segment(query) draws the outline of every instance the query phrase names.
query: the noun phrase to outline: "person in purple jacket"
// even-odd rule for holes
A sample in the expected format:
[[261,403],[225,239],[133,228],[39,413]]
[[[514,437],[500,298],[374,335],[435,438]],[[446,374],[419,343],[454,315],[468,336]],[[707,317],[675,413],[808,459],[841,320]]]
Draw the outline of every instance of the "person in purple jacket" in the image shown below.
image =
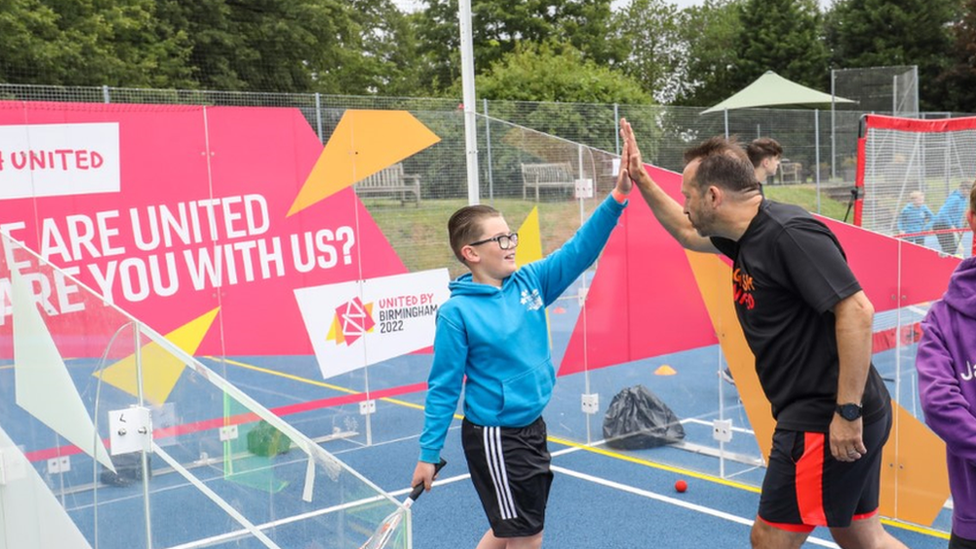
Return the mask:
[[[976,380],[974,376],[976,368],[976,257],[971,257],[961,262],[951,277],[948,288],[942,299],[933,304],[922,323],[923,335],[919,344],[916,361],[919,378],[920,397],[926,423],[946,442],[950,487],[954,504],[949,549],[976,549]],[[969,225],[976,232],[976,186],[969,192],[969,208],[965,215]]]

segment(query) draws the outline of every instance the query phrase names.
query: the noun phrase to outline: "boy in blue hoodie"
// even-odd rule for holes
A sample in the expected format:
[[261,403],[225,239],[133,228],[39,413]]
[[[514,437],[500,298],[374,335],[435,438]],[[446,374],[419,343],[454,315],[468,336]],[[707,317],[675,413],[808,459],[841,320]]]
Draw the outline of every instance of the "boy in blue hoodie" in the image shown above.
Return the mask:
[[463,388],[462,443],[473,482],[491,526],[479,543],[477,549],[534,548],[541,547],[547,501],[552,478],[543,411],[551,397],[556,375],[551,356],[545,309],[597,259],[626,205],[632,184],[623,164],[614,189],[568,242],[544,259],[518,268],[514,259],[518,238],[498,211],[486,205],[466,206],[453,214],[447,225],[453,254],[472,271],[451,282],[451,297],[438,311],[432,363],[425,406],[425,425],[420,438],[420,456],[410,485],[424,484],[428,491]]
[[[922,324],[923,335],[920,341],[916,358],[916,367],[918,371],[920,398],[926,422],[946,443],[950,488],[953,500],[952,534],[949,549],[976,549],[976,380],[974,376],[976,368],[976,257],[971,257],[961,262],[951,277],[948,288],[941,300],[933,303]],[[969,191],[969,208],[965,215],[970,227],[976,232],[976,186]]]
[[910,202],[904,208],[898,216],[897,221],[897,226],[900,233],[913,235],[904,237],[905,240],[919,245],[924,245],[925,236],[917,234],[930,229],[934,215],[924,202],[925,198],[924,193],[920,191],[912,191],[909,195]]

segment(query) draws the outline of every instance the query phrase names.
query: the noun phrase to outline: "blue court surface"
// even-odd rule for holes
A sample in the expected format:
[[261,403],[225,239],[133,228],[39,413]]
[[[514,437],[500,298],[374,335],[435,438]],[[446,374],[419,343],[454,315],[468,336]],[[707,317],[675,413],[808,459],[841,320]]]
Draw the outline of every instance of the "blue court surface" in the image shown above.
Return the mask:
[[[735,388],[716,375],[724,367],[719,347],[715,345],[559,378],[553,398],[545,412],[555,475],[547,516],[544,546],[557,548],[704,547],[718,548],[749,547],[749,533],[758,505],[763,470],[756,442]],[[431,360],[429,353],[402,357],[323,381],[314,357],[270,357],[200,358],[205,364],[398,500],[404,498],[417,460],[419,435],[423,426],[424,384]],[[413,507],[412,540],[417,549],[474,548],[488,526],[469,478],[459,439],[460,421],[454,420],[443,454],[448,462],[433,490]],[[614,450],[603,443],[602,419],[610,401],[620,390],[640,384],[654,392],[681,420],[686,436],[680,444],[635,451]],[[234,529],[226,515],[205,501],[192,499],[195,489],[177,475],[165,473],[162,456],[154,456],[151,488],[154,520],[177,521],[192,540],[205,540],[210,532]],[[273,512],[287,517],[301,513],[301,483],[275,483],[259,473],[250,481],[225,486],[224,498],[239,508],[254,505],[253,513],[260,517],[269,498],[274,496]],[[875,355],[875,362],[892,392],[911,412],[915,407],[911,344]],[[195,472],[205,481],[224,477],[226,470],[205,457],[220,455],[223,445],[214,431],[200,432],[199,441],[183,446],[161,446],[172,454],[190,452],[180,459],[201,465]],[[950,512],[944,509],[931,527],[886,522],[886,529],[910,547],[922,549],[946,547]],[[126,505],[142,497],[141,487],[133,485],[100,490],[97,505],[104,530],[125,519]],[[580,310],[576,297],[561,298],[550,310],[554,359],[558,364]],[[64,506],[79,524],[88,522],[96,507],[91,493],[83,490],[60,491],[53,487]],[[336,543],[324,526],[319,545],[299,544],[298,549],[359,546],[382,516],[346,528],[354,532]],[[204,407],[192,398],[182,399],[179,424],[207,423],[238,411]],[[14,420],[12,367],[0,367],[0,409],[7,405]],[[72,373],[79,387],[92,386],[92,361],[72,361]],[[732,421],[732,439],[721,444],[712,438],[714,420]],[[599,412],[587,416],[580,407],[582,394],[599,394]],[[835,547],[826,529],[817,529],[806,546]],[[300,456],[285,454],[276,458],[278,468],[304,468]],[[364,416],[360,408],[367,385],[376,401],[376,411]],[[186,540],[172,541],[162,527],[156,531],[158,547],[180,547]],[[18,433],[18,421],[5,426],[16,439],[29,440],[29,433]],[[902,311],[899,319],[913,322],[923,311]],[[673,487],[678,479],[686,480],[689,490],[679,494]],[[142,547],[138,537],[119,546]],[[41,449],[61,443],[44,441],[33,445]],[[194,390],[192,378],[177,389]],[[302,525],[305,533],[318,527],[314,522]],[[286,527],[279,527],[279,539],[287,539]],[[255,543],[218,546],[257,547]],[[285,477],[302,478],[302,469]],[[210,546],[190,542],[186,547]],[[881,314],[876,323],[889,322]]]
[[[759,451],[734,387],[721,381],[717,374],[722,366],[719,346],[713,346],[627,364],[559,378],[556,393],[546,412],[555,477],[548,512],[544,546],[562,548],[687,547],[748,548],[749,533],[759,502],[759,487],[764,471],[758,464]],[[410,391],[380,401],[369,428],[372,441],[363,440],[363,418],[353,411],[345,415],[305,413],[287,419],[312,438],[340,428],[351,428],[359,434],[323,443],[323,447],[399,499],[405,498],[418,453],[418,438],[423,422],[423,391]],[[431,493],[424,495],[413,508],[413,542],[418,549],[474,547],[488,526],[469,478],[460,443],[460,421],[454,421],[443,454],[448,463]],[[681,447],[668,446],[634,451],[616,451],[601,444],[602,413],[616,391],[641,383],[660,397],[682,421],[687,435]],[[313,359],[280,361],[256,357],[225,365],[227,377],[270,407],[294,401],[313,400],[332,390],[322,388]],[[874,360],[894,396],[898,391],[912,409],[911,357],[915,350],[910,346],[877,354]],[[932,528],[886,521],[886,529],[911,548],[945,548],[950,512],[944,509]],[[388,387],[407,386],[424,380],[430,359],[429,354],[401,358],[370,383]],[[554,353],[557,364],[578,312],[574,298],[557,302],[566,312],[551,315]],[[713,453],[719,444],[712,439],[712,421],[721,417],[733,420],[733,439],[722,447],[733,458],[720,461]],[[601,411],[587,420],[580,410],[580,395],[586,391],[600,394]],[[817,529],[805,546],[835,547],[827,529]],[[354,377],[326,380],[328,387],[361,386],[363,380]],[[690,487],[683,493],[675,492],[674,483],[682,478]],[[654,375],[663,364],[675,370],[673,375]]]
[[[749,532],[759,501],[759,489],[764,470],[750,461],[758,457],[758,450],[734,387],[718,380],[719,348],[714,346],[590,372],[589,391],[600,393],[603,410],[612,395],[624,387],[642,383],[660,396],[684,422],[687,448],[661,447],[647,450],[617,451],[599,443],[601,413],[592,418],[590,434],[581,418],[579,396],[587,383],[581,374],[558,378],[556,394],[545,414],[549,429],[555,479],[549,505],[544,547],[577,548],[654,547],[749,547]],[[398,499],[405,498],[418,453],[418,436],[423,423],[422,390],[381,400],[371,425],[373,443],[365,444],[361,437],[324,442],[322,446]],[[474,547],[488,526],[470,481],[460,442],[460,421],[454,421],[443,454],[448,463],[433,490],[421,498],[413,508],[413,542],[418,549],[430,549]],[[313,361],[299,365],[290,360],[285,372],[247,365],[245,361],[227,368],[226,375],[245,390],[272,400],[311,399],[318,385]],[[946,547],[950,511],[944,510],[932,528],[886,522],[886,529],[911,548]],[[724,399],[724,417],[733,420],[736,431],[724,450],[742,458],[719,461],[715,456],[695,450],[697,445],[713,447],[711,421],[717,417],[719,399]],[[336,422],[357,422],[355,416],[343,420],[329,419],[323,426],[313,413],[290,418],[299,429],[313,437],[336,428]],[[904,348],[875,356],[881,375],[893,380],[900,354],[911,354],[914,349]],[[426,372],[430,356],[417,355],[398,371],[411,383]],[[823,527],[815,531],[805,546],[837,547]],[[653,374],[663,363],[677,372],[667,377]],[[679,494],[673,487],[678,478],[687,481],[688,491]],[[558,354],[559,324],[567,320],[554,320],[554,344]],[[589,437],[593,445],[580,444]],[[894,381],[888,387],[894,393]]]

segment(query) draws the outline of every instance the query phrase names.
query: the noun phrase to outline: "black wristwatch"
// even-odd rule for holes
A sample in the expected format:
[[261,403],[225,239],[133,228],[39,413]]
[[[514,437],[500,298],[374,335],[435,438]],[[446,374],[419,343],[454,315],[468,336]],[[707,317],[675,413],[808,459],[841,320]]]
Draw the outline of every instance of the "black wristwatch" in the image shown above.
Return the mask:
[[862,406],[854,403],[847,403],[845,404],[838,404],[835,411],[844,419],[848,421],[854,421],[862,416]]

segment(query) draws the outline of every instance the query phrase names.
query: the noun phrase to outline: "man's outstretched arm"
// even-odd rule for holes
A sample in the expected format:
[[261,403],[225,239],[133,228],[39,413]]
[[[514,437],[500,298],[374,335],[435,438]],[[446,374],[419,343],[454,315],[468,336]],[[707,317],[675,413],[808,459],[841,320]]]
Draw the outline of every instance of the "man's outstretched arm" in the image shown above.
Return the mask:
[[630,124],[625,119],[621,119],[621,136],[625,144],[624,153],[621,161],[659,222],[684,248],[700,252],[719,253],[709,239],[700,235],[692,225],[682,206],[659,187],[645,170],[640,151]]

